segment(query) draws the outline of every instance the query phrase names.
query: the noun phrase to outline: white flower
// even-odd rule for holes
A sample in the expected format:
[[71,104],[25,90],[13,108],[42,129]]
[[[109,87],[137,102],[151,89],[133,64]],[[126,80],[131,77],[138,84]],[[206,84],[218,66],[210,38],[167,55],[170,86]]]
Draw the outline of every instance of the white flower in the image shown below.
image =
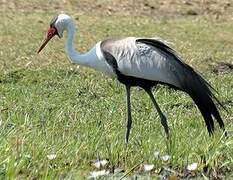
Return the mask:
[[110,172],[105,170],[100,170],[102,171],[96,171],[90,172],[90,176],[88,177],[92,178],[96,178],[100,176],[108,175]]
[[50,154],[46,156],[48,157],[47,158],[50,160],[52,160],[56,158],[56,154]]
[[195,171],[197,169],[198,165],[198,163],[193,163],[187,166],[187,170],[191,171]]
[[105,167],[108,163],[108,161],[104,159],[105,160],[99,160],[95,161],[92,165],[97,168],[100,169],[101,167]]
[[144,164],[144,171],[150,171],[154,168],[154,164]]
[[170,160],[171,156],[167,155],[162,156],[161,157],[160,156],[161,160],[166,161]]
[[154,153],[154,157],[158,159],[160,154],[160,152],[159,151],[155,151]]
[[114,174],[118,174],[119,173],[124,172],[124,170],[120,168],[116,168],[115,170],[114,168]]

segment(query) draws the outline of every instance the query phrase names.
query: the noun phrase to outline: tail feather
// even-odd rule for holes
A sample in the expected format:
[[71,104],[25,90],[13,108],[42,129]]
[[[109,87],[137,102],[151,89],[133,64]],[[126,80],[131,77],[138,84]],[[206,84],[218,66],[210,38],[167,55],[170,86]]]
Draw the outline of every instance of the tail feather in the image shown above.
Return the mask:
[[[212,134],[214,130],[214,121],[212,115],[215,110],[215,106],[212,101],[209,97],[204,95],[205,96],[201,96],[193,95],[195,94],[191,91],[188,92],[188,93],[194,101],[197,106],[199,109],[205,121],[206,126],[209,133],[210,134]],[[217,118],[217,120],[220,124],[221,122],[221,118],[219,122]]]
[[219,101],[214,95],[210,89],[211,88],[212,90],[212,86],[206,81],[197,73],[189,66],[187,66],[185,71],[186,77],[182,79],[182,89],[189,94],[199,109],[205,121],[206,126],[208,131],[210,135],[213,133],[214,129],[214,122],[213,118],[215,118],[217,121],[221,129],[222,128],[225,132],[224,123],[220,115],[217,107],[214,101],[223,107],[223,106]]

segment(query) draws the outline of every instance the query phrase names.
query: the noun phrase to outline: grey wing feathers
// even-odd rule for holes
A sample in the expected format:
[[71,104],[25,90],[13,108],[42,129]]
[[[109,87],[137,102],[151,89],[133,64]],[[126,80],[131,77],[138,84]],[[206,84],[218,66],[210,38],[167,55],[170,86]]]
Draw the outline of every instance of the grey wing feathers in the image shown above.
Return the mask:
[[191,67],[185,63],[183,61],[180,56],[179,56],[175,50],[170,47],[164,42],[162,40],[156,39],[137,39],[136,42],[139,42],[147,44],[157,48],[160,52],[164,54],[164,56],[172,57],[174,58],[170,58],[170,60],[174,60],[181,65],[183,71],[179,73],[177,77],[179,81],[182,81],[182,77],[178,77],[181,76],[186,77],[187,73],[193,72],[198,78],[201,81],[209,87],[214,90],[214,89],[202,76]]
[[176,67],[177,62],[169,60],[167,58],[174,58],[170,56],[169,57],[161,51],[150,44],[147,44],[143,42],[139,42],[139,39],[132,37],[116,40],[112,39],[106,40],[101,43],[101,49],[110,53],[114,56],[117,62],[120,72],[125,75],[155,81],[166,83],[175,86],[179,86],[178,82],[176,79],[177,68]]

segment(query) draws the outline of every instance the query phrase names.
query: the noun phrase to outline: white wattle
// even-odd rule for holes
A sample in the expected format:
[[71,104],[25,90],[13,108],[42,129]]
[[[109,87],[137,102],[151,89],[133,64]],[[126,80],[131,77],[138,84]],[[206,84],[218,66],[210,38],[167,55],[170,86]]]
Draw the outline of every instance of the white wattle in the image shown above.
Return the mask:
[[88,67],[90,67],[94,69],[102,72],[107,74],[111,76],[115,76],[110,66],[110,65],[107,64],[106,60],[105,60],[101,50],[100,45],[101,42],[99,42],[91,49],[87,52],[83,54],[81,54],[75,50],[74,46],[73,45],[73,41],[75,32],[75,28],[73,23],[71,19],[70,18],[70,22],[68,24],[67,29],[68,37],[67,35],[66,48],[66,53],[71,61],[71,62]]

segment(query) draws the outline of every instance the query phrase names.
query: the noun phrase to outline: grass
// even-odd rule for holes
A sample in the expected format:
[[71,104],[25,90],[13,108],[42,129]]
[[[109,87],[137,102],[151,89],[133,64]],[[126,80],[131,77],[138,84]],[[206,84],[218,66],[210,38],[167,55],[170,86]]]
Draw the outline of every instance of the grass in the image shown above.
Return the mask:
[[[91,161],[98,159],[109,159],[109,169],[122,168],[125,172],[129,172],[128,176],[138,175],[145,175],[140,165],[147,163],[156,165],[151,175],[156,178],[163,167],[168,167],[174,170],[176,176],[185,174],[187,165],[194,162],[198,162],[198,169],[193,175],[197,177],[228,178],[232,177],[233,164],[232,113],[233,108],[232,103],[233,93],[232,73],[220,74],[213,73],[212,66],[219,62],[225,62],[232,63],[233,45],[233,26],[228,13],[224,14],[217,18],[213,14],[192,16],[179,15],[171,17],[161,13],[160,16],[144,14],[130,16],[126,13],[112,10],[107,16],[101,12],[104,7],[100,7],[94,12],[86,13],[85,6],[89,1],[80,1],[79,12],[76,11],[75,1],[66,2],[54,1],[52,6],[48,6],[44,1],[32,1],[25,3],[17,1],[3,3],[1,13],[3,19],[0,25],[0,40],[2,44],[0,51],[0,155],[0,177],[11,179],[47,179],[58,178],[73,179],[77,177],[87,177],[94,168],[90,165]],[[214,137],[209,137],[200,113],[189,97],[183,93],[159,86],[154,92],[162,109],[166,112],[172,133],[172,143],[168,145],[158,118],[147,95],[141,90],[134,88],[132,93],[133,127],[128,148],[124,143],[126,108],[124,87],[115,80],[113,80],[98,72],[69,63],[64,53],[64,37],[62,40],[54,39],[40,55],[36,53],[51,18],[63,8],[74,17],[78,25],[79,32],[76,36],[77,50],[84,52],[98,41],[107,37],[118,36],[159,36],[169,41],[173,42],[172,46],[179,51],[185,61],[203,74],[219,93],[218,96],[228,109],[229,113],[221,109],[221,114],[225,122],[229,135],[227,139],[222,136],[222,132],[217,127]],[[159,160],[154,157],[155,150],[170,155],[171,159],[167,162]],[[55,154],[56,158],[51,160],[47,156]],[[98,1],[97,5],[108,1]],[[188,9],[182,6],[184,13]]]

